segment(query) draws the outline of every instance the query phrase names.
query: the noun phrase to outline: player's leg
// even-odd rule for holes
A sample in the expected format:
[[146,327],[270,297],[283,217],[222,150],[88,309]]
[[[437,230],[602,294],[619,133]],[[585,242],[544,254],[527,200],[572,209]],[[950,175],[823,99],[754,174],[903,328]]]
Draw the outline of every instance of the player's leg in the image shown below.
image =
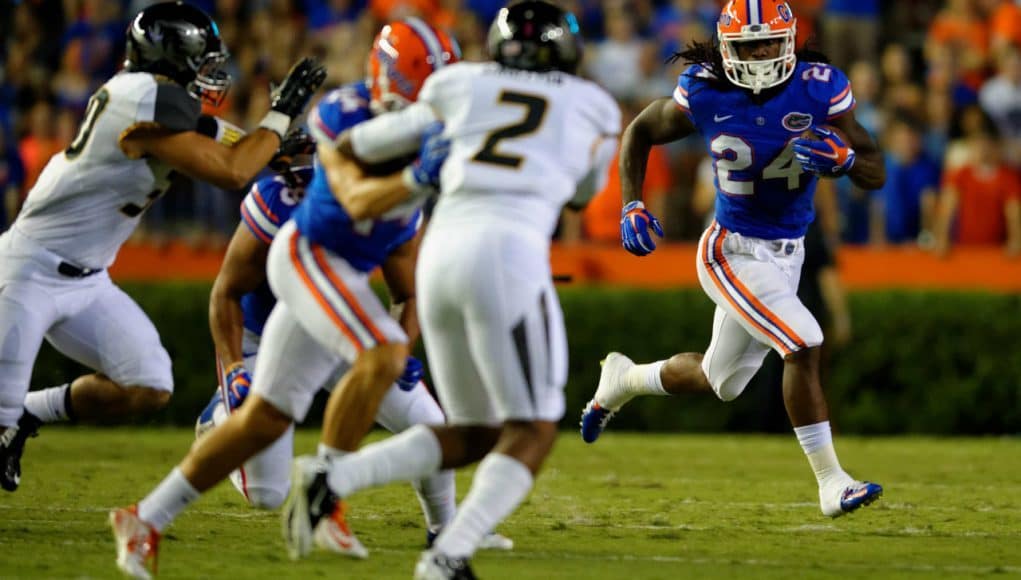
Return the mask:
[[[786,407],[800,443],[808,458],[819,484],[822,511],[828,516],[837,516],[869,503],[881,495],[881,486],[854,480],[841,468],[833,448],[825,398],[819,381],[818,352],[824,336],[817,322],[795,294],[805,251],[799,241],[767,241],[744,238],[717,226],[710,229],[701,247],[700,274],[703,286],[718,305],[758,341],[769,345],[784,357],[785,365],[783,390]],[[709,378],[723,399],[728,393],[718,387],[714,377]]]
[[57,317],[56,305],[47,292],[39,287],[22,282],[5,282],[0,279],[0,338],[0,471],[0,487],[8,491],[15,491],[20,483],[21,469],[20,463],[26,440],[36,434],[40,421],[33,414],[25,412],[24,404],[34,362],[46,331]]
[[138,305],[126,294],[106,278],[97,280],[92,299],[86,306],[53,326],[47,334],[47,339],[59,352],[97,371],[77,378],[68,385],[32,392],[26,400],[26,407],[40,411],[45,422],[56,421],[72,417],[76,420],[88,422],[116,422],[134,416],[150,414],[163,408],[170,399],[173,388],[170,358],[161,343],[155,327]]

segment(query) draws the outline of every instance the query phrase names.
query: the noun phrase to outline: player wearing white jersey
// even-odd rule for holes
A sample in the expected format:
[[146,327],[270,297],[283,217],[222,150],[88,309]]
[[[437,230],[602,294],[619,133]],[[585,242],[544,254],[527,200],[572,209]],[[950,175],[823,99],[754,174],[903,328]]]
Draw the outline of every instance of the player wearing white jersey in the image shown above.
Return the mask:
[[[415,105],[357,126],[338,140],[337,149],[371,164],[411,152],[431,122],[442,121],[452,146],[441,173],[442,190],[422,246],[416,275],[422,333],[448,427],[417,426],[386,441],[334,460],[306,457],[297,459],[291,497],[285,507],[285,521],[314,523],[331,493],[343,498],[362,488],[396,481],[417,479],[443,468],[460,467],[482,459],[469,492],[455,517],[417,564],[415,578],[475,578],[468,563],[483,536],[522,502],[555,440],[557,421],[563,416],[567,361],[566,333],[549,266],[549,241],[563,205],[582,206],[604,184],[620,128],[620,112],[614,100],[598,86],[572,75],[582,55],[577,22],[571,14],[543,1],[528,0],[503,8],[489,30],[490,63],[458,63],[429,77]],[[298,543],[313,532],[309,524],[300,534],[292,530],[288,540]],[[365,201],[366,207],[386,196],[382,194]],[[371,211],[386,211],[385,203]]]
[[[300,113],[325,76],[324,70],[309,59],[297,64],[272,96],[272,108],[257,130],[229,146],[230,138],[214,139],[218,125],[200,120],[201,100],[220,101],[231,83],[223,68],[228,56],[215,23],[202,10],[180,3],[163,3],[146,8],[133,19],[127,31],[127,57],[124,70],[105,83],[91,98],[77,136],[67,149],[50,159],[11,229],[0,238],[0,486],[11,492],[20,483],[20,461],[26,438],[34,435],[42,423],[70,419],[107,421],[158,410],[168,402],[173,386],[169,358],[154,327],[136,303],[112,283],[106,270],[146,209],[166,191],[174,171],[233,190],[243,186],[276,155],[293,117]],[[60,352],[96,370],[65,385],[27,394],[34,359],[44,338]]]

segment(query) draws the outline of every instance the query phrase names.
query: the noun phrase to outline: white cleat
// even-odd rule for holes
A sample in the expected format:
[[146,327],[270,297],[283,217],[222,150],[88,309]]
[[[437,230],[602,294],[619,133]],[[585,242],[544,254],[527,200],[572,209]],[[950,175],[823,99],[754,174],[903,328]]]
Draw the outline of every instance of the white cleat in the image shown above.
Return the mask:
[[513,550],[514,546],[513,540],[501,534],[495,532],[491,532],[483,537],[478,547],[483,550],[509,551]]
[[313,535],[315,544],[325,550],[353,558],[364,559],[368,557],[368,551],[351,531],[345,517],[347,509],[346,501],[339,500],[329,517],[321,519],[316,527]]
[[322,520],[329,518],[336,508],[338,501],[327,485],[326,478],[328,467],[327,461],[313,456],[303,456],[295,459],[292,465],[290,493],[281,510],[282,532],[290,558],[296,560],[306,556],[310,553],[313,543],[313,531]]
[[117,551],[116,565],[123,573],[132,578],[148,580],[155,576],[157,569],[158,548],[160,537],[160,533],[150,525],[139,518],[137,514],[137,506],[114,509],[109,514],[109,522],[113,532]]
[[602,408],[615,413],[625,404],[633,398],[633,394],[629,393],[624,387],[623,381],[625,373],[636,364],[631,359],[619,352],[609,352],[601,363],[601,370],[599,383],[593,399]]
[[877,500],[882,496],[883,490],[881,485],[866,481],[857,481],[849,478],[837,484],[820,488],[820,506],[824,515],[835,518],[854,511]]

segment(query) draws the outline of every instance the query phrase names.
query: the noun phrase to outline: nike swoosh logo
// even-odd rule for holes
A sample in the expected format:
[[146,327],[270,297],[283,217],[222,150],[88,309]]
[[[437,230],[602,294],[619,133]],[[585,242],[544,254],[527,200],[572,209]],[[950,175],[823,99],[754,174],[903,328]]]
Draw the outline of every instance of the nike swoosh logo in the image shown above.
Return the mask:
[[714,121],[717,122],[722,122],[727,120],[733,117],[735,115],[728,115],[722,116],[718,115],[714,115]]

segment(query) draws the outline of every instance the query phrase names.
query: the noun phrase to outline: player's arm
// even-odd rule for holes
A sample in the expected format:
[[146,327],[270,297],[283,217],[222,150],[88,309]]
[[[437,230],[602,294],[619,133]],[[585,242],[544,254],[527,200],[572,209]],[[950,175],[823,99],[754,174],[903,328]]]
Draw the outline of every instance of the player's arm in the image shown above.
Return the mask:
[[241,223],[237,228],[228,246],[225,257],[214,283],[210,297],[209,310],[209,322],[217,356],[225,368],[243,361],[242,345],[243,327],[243,317],[241,305],[241,299],[244,295],[257,289],[266,279],[265,270],[269,245],[257,238],[245,224]]
[[[134,129],[120,138],[120,146],[129,157],[151,156],[159,159],[185,175],[228,189],[239,189],[249,182],[275,155],[292,120],[304,110],[312,95],[325,80],[325,69],[311,59],[304,59],[292,67],[283,81],[271,94],[271,108],[257,130],[239,140],[233,147],[222,144],[182,124],[189,106],[175,102],[174,96],[161,101],[161,94],[157,88],[155,122]],[[171,96],[170,90],[163,93]]]
[[880,188],[885,184],[886,178],[885,165],[882,152],[877,144],[868,132],[856,119],[852,110],[830,121],[830,124],[841,130],[847,136],[854,151],[856,158],[853,165],[847,174],[856,185],[865,190],[875,190]]
[[653,146],[667,143],[679,140],[695,132],[696,128],[686,112],[681,109],[673,99],[668,97],[655,100],[642,111],[628,126],[623,133],[619,163],[623,204],[641,200],[644,180],[649,154]]

